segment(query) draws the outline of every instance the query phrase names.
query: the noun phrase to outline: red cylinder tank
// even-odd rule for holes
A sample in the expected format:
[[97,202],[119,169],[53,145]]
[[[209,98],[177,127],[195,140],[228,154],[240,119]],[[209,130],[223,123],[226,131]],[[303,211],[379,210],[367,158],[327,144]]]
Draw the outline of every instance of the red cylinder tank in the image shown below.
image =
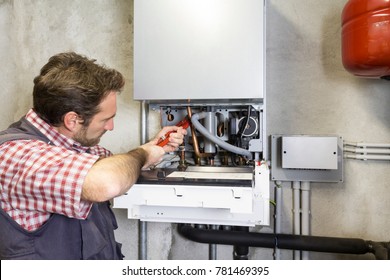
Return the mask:
[[342,14],[342,61],[346,70],[355,75],[365,77],[390,79],[390,0],[349,0],[344,7]]

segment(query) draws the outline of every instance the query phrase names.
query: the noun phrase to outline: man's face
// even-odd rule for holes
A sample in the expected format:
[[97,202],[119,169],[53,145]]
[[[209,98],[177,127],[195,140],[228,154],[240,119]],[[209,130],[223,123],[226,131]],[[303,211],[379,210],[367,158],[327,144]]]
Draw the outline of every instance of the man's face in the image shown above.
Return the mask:
[[99,144],[100,140],[104,133],[108,130],[113,130],[114,126],[114,118],[116,114],[116,99],[117,93],[113,91],[99,104],[100,112],[95,115],[88,126],[81,125],[78,131],[74,135],[73,139],[78,142],[83,146],[93,146]]

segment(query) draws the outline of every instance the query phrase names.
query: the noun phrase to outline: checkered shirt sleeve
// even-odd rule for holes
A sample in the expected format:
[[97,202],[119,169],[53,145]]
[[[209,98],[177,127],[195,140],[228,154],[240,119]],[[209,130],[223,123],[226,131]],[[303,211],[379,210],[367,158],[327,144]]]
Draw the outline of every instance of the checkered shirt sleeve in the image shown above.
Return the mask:
[[84,180],[88,171],[100,156],[107,156],[111,154],[104,149],[93,152],[99,154],[80,153],[60,147],[50,145],[37,140],[20,140],[8,142],[0,146],[1,161],[0,168],[3,172],[0,175],[0,185],[4,188],[1,192],[1,204],[3,209],[19,224],[25,229],[29,231],[37,229],[50,217],[50,213],[55,213],[78,219],[85,219],[89,213],[92,203],[81,200],[81,191]]

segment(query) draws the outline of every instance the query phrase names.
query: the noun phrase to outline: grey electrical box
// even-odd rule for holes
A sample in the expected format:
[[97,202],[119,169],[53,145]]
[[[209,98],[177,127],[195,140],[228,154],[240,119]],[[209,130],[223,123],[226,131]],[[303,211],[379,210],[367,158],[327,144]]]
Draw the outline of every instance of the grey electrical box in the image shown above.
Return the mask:
[[282,168],[309,169],[338,169],[338,137],[332,136],[323,137],[319,136],[282,136]]
[[343,181],[343,142],[342,137],[334,135],[271,135],[271,176],[272,180],[287,181],[332,182],[339,182]]

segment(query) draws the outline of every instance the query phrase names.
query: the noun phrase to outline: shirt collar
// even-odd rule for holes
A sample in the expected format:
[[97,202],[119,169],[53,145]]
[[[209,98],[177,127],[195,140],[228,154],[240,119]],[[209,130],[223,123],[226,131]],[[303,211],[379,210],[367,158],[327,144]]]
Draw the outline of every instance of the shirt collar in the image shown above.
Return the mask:
[[49,139],[50,143],[56,146],[60,146],[64,147],[69,150],[73,150],[77,152],[82,153],[89,152],[87,151],[91,148],[83,146],[75,140],[71,139],[60,133],[52,126],[46,122],[36,114],[34,110],[30,109],[25,118],[43,134]]

